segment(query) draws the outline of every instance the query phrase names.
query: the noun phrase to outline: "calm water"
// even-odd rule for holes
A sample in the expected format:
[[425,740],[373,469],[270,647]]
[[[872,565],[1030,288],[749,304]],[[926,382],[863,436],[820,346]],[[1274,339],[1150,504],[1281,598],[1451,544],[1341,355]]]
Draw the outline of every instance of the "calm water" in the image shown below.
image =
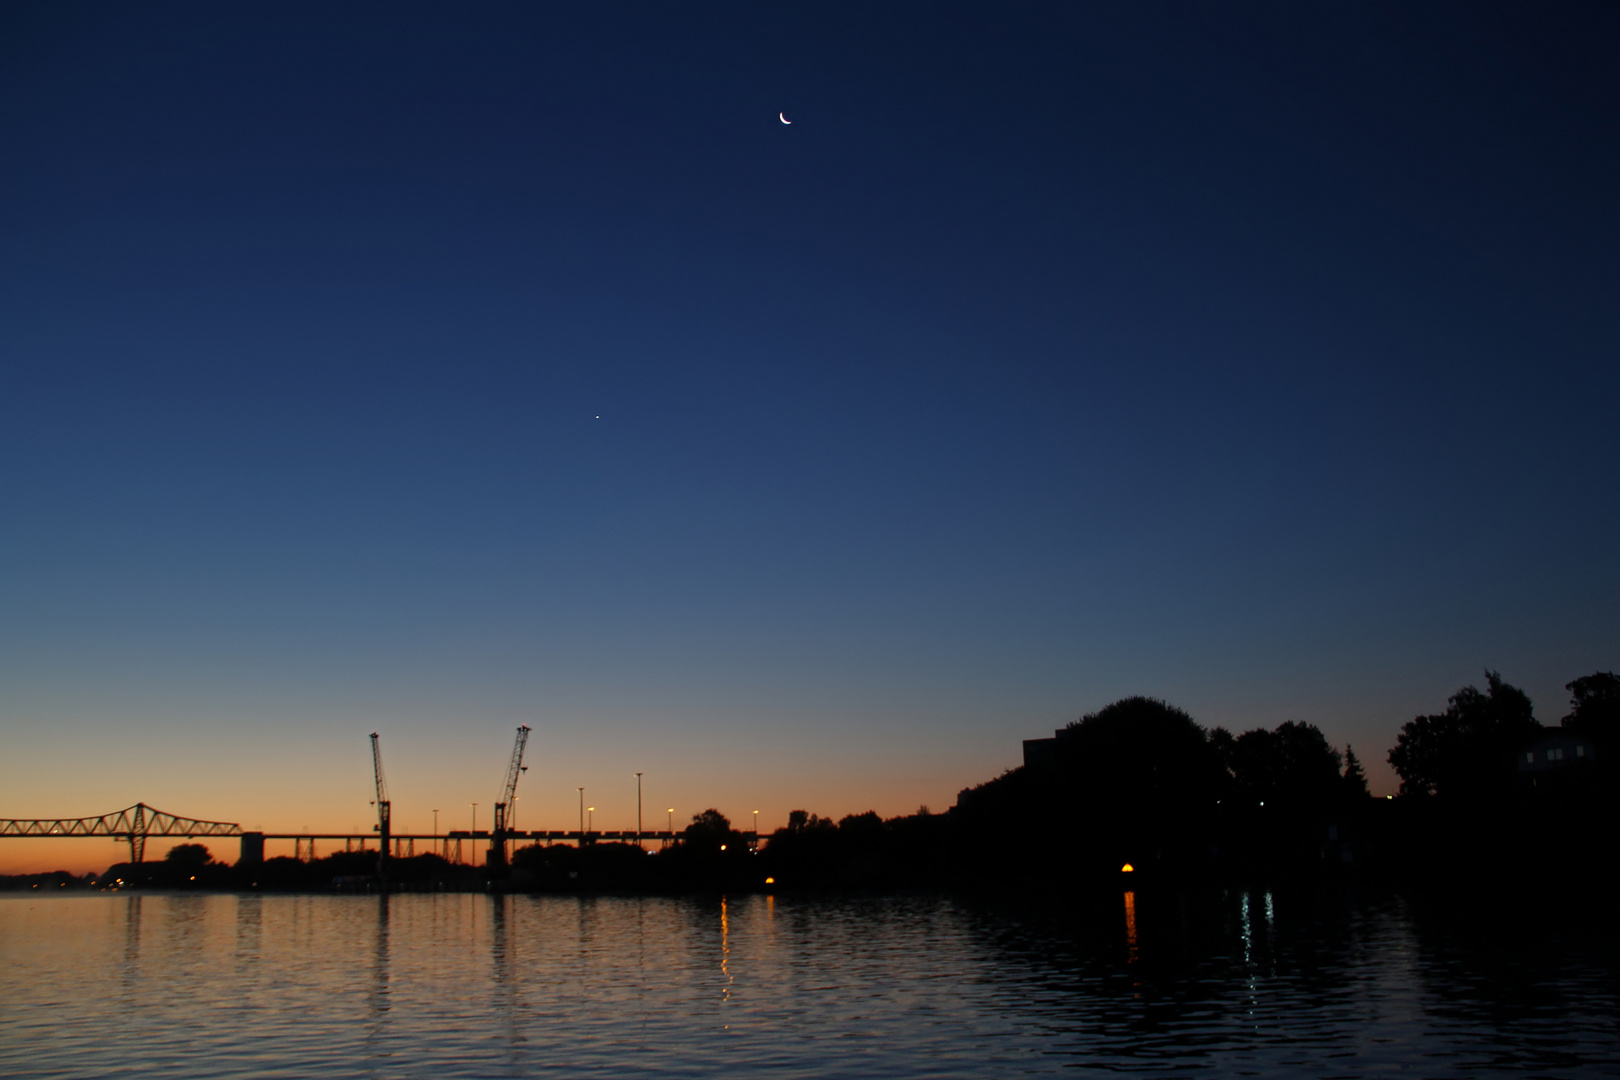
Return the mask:
[[1611,950],[1558,918],[1467,921],[1396,898],[1311,906],[1256,891],[1153,905],[1131,901],[1063,929],[942,899],[582,899],[477,896],[314,897],[147,895],[0,898],[0,1076],[89,1077],[125,1072],[176,1077],[501,1077],[540,1075],[974,1077],[1073,1072],[1338,1077],[1396,1074],[1428,1078],[1515,1071],[1539,1076],[1620,1076],[1620,980]]

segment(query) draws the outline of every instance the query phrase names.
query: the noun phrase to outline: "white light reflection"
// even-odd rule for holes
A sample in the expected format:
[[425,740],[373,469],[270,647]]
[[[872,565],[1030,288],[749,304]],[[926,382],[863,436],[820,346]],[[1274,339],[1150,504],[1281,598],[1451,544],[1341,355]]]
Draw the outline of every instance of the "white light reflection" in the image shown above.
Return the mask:
[[1252,934],[1249,905],[1249,893],[1243,892],[1240,898],[1240,930],[1243,947],[1244,960],[1246,964],[1251,962],[1252,956]]

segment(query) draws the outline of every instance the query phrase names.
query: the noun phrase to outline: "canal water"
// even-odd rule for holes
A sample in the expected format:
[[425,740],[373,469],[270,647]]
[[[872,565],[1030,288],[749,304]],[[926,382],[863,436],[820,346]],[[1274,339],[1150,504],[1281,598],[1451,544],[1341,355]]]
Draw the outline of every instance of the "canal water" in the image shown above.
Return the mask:
[[1611,943],[1556,910],[1464,918],[1450,905],[1390,895],[1328,899],[1234,890],[1197,897],[1136,898],[1060,918],[939,898],[573,898],[469,895],[301,896],[134,894],[0,897],[0,1075],[17,1078],[100,1077],[124,1073],[169,1077],[985,1077],[1039,1075],[1445,1077],[1508,1073],[1563,1077],[1620,1076],[1620,972]]

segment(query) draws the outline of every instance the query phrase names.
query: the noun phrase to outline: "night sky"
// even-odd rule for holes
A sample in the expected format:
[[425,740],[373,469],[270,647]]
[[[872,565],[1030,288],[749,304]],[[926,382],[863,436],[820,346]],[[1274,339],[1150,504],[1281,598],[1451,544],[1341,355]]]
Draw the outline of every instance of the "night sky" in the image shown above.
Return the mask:
[[[1297,719],[1356,747],[1380,795],[1396,785],[1384,758],[1401,723],[1496,668],[1556,724],[1573,677],[1619,666],[1620,9],[1612,5],[1128,3],[1043,5],[5,4],[0,31],[0,817],[97,814],[136,802],[270,830],[370,827],[369,732],[380,731],[398,830],[488,823],[516,725],[534,726],[518,827],[573,827],[582,784],[599,828],[634,827],[635,771],[645,771],[647,828],[710,806],[772,829],[796,806],[829,815],[935,808],[1020,760],[1020,744],[1127,694],[1155,695],[1235,731]],[[8,841],[0,868],[105,867],[120,849],[98,840],[54,850]]]

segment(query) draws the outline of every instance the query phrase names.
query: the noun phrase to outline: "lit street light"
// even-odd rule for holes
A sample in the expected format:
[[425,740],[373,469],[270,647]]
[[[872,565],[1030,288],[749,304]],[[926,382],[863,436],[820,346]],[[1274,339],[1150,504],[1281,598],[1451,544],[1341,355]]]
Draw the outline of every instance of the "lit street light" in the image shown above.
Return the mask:
[[638,771],[635,775],[637,780],[637,833],[638,847],[640,844],[642,832],[642,785],[641,780],[643,773]]

